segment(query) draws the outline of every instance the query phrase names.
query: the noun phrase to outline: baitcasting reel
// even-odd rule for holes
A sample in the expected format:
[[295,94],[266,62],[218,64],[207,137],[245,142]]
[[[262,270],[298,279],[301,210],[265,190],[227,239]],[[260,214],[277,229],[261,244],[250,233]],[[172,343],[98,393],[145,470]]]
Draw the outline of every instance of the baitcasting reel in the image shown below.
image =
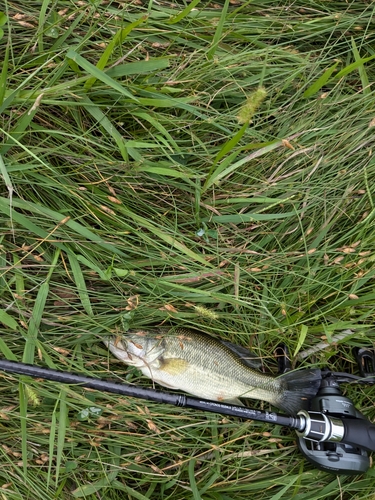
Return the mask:
[[[366,472],[370,465],[369,455],[367,451],[359,446],[355,446],[338,442],[321,442],[313,441],[305,436],[306,430],[302,433],[297,430],[298,444],[301,452],[314,466],[327,471],[338,474],[358,474]],[[366,417],[359,412],[354,406],[353,402],[348,398],[342,395],[337,378],[332,373],[326,376],[328,377],[322,379],[321,386],[315,398],[312,398],[310,415],[314,412],[332,417],[346,418],[350,417],[367,421]]]
[[[339,384],[354,381],[366,384],[375,384],[375,352],[369,349],[357,348],[354,351],[357,361],[361,377],[344,373],[336,373],[326,370],[322,370],[322,380],[320,388],[316,396],[310,401],[310,411],[301,410],[298,415],[306,418],[304,431],[297,431],[299,449],[306,459],[316,467],[329,472],[339,474],[354,475],[366,472],[370,465],[370,461],[367,450],[359,445],[340,442],[340,437],[343,433],[341,419],[352,423],[350,419],[359,419],[359,425],[357,433],[357,437],[367,425],[368,421],[365,416],[356,409],[353,402],[349,398],[342,395]],[[291,369],[286,346],[282,345],[275,350],[278,358],[279,372],[285,372]],[[330,420],[330,426],[326,420]]]

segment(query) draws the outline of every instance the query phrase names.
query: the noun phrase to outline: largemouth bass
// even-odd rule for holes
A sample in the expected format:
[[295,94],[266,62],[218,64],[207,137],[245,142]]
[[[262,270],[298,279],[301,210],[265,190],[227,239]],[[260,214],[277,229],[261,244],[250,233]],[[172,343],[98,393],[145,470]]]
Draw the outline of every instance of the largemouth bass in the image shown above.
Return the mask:
[[266,401],[289,414],[294,415],[302,408],[306,408],[309,400],[316,395],[320,385],[321,373],[319,369],[308,369],[290,372],[277,377],[264,374],[250,367],[248,362],[244,361],[240,354],[243,348],[218,340],[207,334],[189,328],[158,328],[151,330],[128,331],[124,336],[107,337],[104,341],[114,355],[125,363],[138,368],[143,374],[162,386],[172,389],[182,390],[195,396],[207,399],[235,404],[242,404],[239,398],[252,398]]

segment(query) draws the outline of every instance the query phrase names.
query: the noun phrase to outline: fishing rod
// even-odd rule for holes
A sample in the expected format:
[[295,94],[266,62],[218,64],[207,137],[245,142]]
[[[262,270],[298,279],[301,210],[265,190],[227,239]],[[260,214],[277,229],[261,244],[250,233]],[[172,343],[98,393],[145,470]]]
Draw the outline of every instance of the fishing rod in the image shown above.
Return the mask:
[[311,410],[300,410],[296,416],[286,416],[273,412],[261,411],[241,406],[209,400],[116,382],[38,366],[19,362],[0,359],[0,370],[9,373],[14,373],[61,383],[79,385],[83,387],[157,402],[254,420],[287,427],[296,431],[300,450],[309,461],[319,468],[337,474],[356,474],[365,472],[369,466],[369,459],[367,451],[375,451],[375,426],[360,413],[349,398],[343,396],[339,388],[339,383],[358,377],[322,370],[322,384],[317,394],[310,402]]

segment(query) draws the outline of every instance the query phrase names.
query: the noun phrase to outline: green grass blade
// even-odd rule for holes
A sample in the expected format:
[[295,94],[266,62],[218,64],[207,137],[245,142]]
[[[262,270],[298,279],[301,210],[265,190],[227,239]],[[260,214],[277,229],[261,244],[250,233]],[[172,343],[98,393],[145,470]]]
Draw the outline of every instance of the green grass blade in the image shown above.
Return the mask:
[[46,303],[49,292],[49,284],[46,280],[40,287],[38,291],[36,299],[31,318],[29,324],[22,361],[26,363],[32,364],[34,361],[34,357],[38,334],[39,334],[39,328]]
[[[34,234],[44,239],[48,239],[49,233],[43,229],[32,222],[31,222],[29,218],[18,212],[12,208],[11,209],[9,201],[5,198],[0,198],[0,212],[9,217],[12,221],[16,222]],[[54,242],[54,245],[62,249],[66,249],[64,245],[58,242]]]
[[201,191],[205,191],[214,184],[221,180],[223,178],[237,170],[248,162],[253,159],[258,158],[270,152],[283,145],[283,141],[276,140],[269,143],[260,149],[231,165],[227,167],[225,162],[223,165],[218,165],[216,169],[208,176],[206,181]]
[[68,256],[76,287],[77,287],[78,293],[82,304],[86,312],[89,316],[93,316],[93,311],[91,305],[90,298],[87,290],[85,278],[84,277],[79,263],[75,254],[71,252],[68,252]]
[[167,130],[155,117],[148,113],[144,112],[134,112],[133,115],[146,121],[152,125],[153,127],[164,135],[175,152],[179,152],[180,148],[177,143],[172,136]]
[[4,103],[4,98],[7,86],[8,69],[9,57],[9,42],[8,40],[6,47],[0,75],[0,106]]
[[306,98],[310,97],[319,91],[320,91],[323,86],[327,84],[335,70],[338,64],[338,62],[335,63],[335,64],[325,70],[321,77],[318,78],[312,85],[307,88],[303,94],[303,97]]
[[[23,114],[19,119],[15,128],[9,132],[8,138],[5,144],[0,148],[0,154],[5,155],[13,145],[17,144],[21,141],[25,131],[28,129],[34,117],[37,112],[43,96],[41,92],[35,100],[31,107],[26,111]],[[13,141],[17,138],[17,142]]]
[[139,101],[134,96],[119,83],[115,80],[110,77],[105,73],[88,61],[83,57],[73,50],[69,50],[66,55],[67,58],[72,60],[86,71],[96,79],[101,81],[124,96],[134,101]]
[[59,408],[58,421],[59,419],[58,428],[57,446],[56,453],[56,472],[55,483],[57,487],[59,483],[59,479],[60,469],[63,462],[63,453],[65,445],[65,439],[67,427],[69,424],[68,414],[68,410],[66,402],[66,389],[61,389],[59,397]]
[[284,495],[292,486],[299,478],[298,474],[297,476],[292,477],[288,482],[288,484],[283,487],[280,491],[271,497],[270,496],[270,500],[280,500]]
[[180,13],[174,16],[167,21],[168,24],[175,24],[179,22],[189,15],[192,10],[200,3],[200,0],[191,0],[193,1],[184,8]]
[[2,323],[9,328],[15,331],[18,331],[19,327],[17,321],[10,315],[4,310],[0,310],[0,322]]
[[350,64],[341,70],[336,74],[336,78],[340,78],[347,75],[363,66],[366,63],[374,59],[375,55],[374,55],[364,58],[360,58],[353,63]]
[[105,115],[98,106],[97,106],[90,100],[88,96],[84,96],[80,99],[84,107],[97,121],[108,133],[112,137],[116,143],[121,153],[123,159],[127,162],[129,159],[127,146],[122,136],[118,131],[114,125]]
[[[127,27],[123,28],[118,31],[110,42],[105,49],[96,66],[100,70],[104,70],[116,46],[123,43],[126,39],[126,37],[130,34],[132,30],[144,22],[147,18],[147,16],[144,16],[139,19],[131,23]],[[94,75],[93,77],[89,78],[83,87],[86,91],[90,89],[97,79]]]
[[106,74],[111,77],[114,78],[133,75],[142,75],[153,72],[161,71],[170,67],[170,62],[169,58],[165,57],[163,58],[158,58],[136,62],[130,62],[126,64],[121,64],[106,70]]
[[75,256],[79,262],[81,262],[86,266],[97,273],[99,273],[98,274],[102,280],[107,281],[108,277],[106,273],[94,262],[81,255],[77,254],[79,255],[75,255]]
[[12,211],[11,211],[13,195],[14,190],[12,182],[7,170],[6,166],[4,162],[1,153],[0,155],[0,174],[3,179],[9,194],[9,213],[11,225],[12,225]]
[[47,477],[46,484],[47,482],[47,487],[49,487],[51,481],[51,477],[53,461],[55,454],[55,444],[57,425],[57,401],[56,404],[51,416],[51,420],[49,436],[49,459]]
[[[100,237],[84,226],[75,221],[70,219],[64,223],[80,237],[94,242],[98,246],[122,257],[126,257],[126,254],[112,245],[103,241]],[[13,220],[16,221],[28,230],[44,239],[48,239],[49,233],[30,221],[29,218],[14,210],[9,208],[9,200],[0,197],[0,211],[9,216],[10,212]],[[42,215],[52,219],[57,224],[66,219],[62,214],[37,204],[18,199],[13,201],[13,205],[21,209],[29,210],[36,215]],[[68,251],[66,246],[58,241],[54,240],[51,242],[57,247],[63,250]]]
[[187,182],[192,186],[196,186],[194,182],[190,180],[190,177],[194,177],[193,174],[186,174],[185,172],[181,172],[177,170],[170,169],[162,167],[143,166],[138,169],[141,172],[146,172],[157,175],[176,178],[177,179],[183,179]]
[[179,241],[176,237],[167,233],[145,219],[133,213],[128,212],[131,217],[142,227],[144,227],[150,230],[152,234],[153,234],[168,244],[171,248],[175,249],[190,258],[194,261],[199,262],[205,266],[212,267],[212,264],[201,255],[195,252],[186,246],[183,242]]
[[44,53],[44,44],[43,40],[45,28],[46,17],[46,13],[48,8],[51,1],[52,0],[43,0],[42,4],[41,5],[38,23],[38,48],[40,53]]
[[8,360],[14,361],[18,361],[17,356],[13,353],[9,347],[1,337],[0,338],[0,351],[1,351],[3,356]]
[[[41,320],[49,290],[49,286],[47,282],[44,282],[40,287],[38,292],[30,321],[25,344],[22,362],[30,364],[33,364],[38,333]],[[21,377],[19,385],[20,408],[21,426],[23,439],[22,446],[22,459],[24,467],[24,474],[27,475],[28,450],[27,445],[28,441],[27,436],[27,425],[28,403],[30,398],[34,404],[38,402],[38,398],[33,389],[21,380],[26,380],[27,377]]]
[[[41,165],[39,166],[43,165],[48,171],[50,169],[49,165],[48,165],[40,159],[33,153],[28,150],[28,147],[24,146],[16,137],[11,135],[7,132],[3,130],[3,133],[6,138],[12,143],[13,143],[18,146],[29,154],[35,160]],[[4,101],[3,106],[5,103]]]
[[196,460],[192,459],[189,462],[188,473],[189,471],[189,476],[190,488],[192,492],[194,500],[202,500],[202,497],[200,496],[195,477],[195,470]]
[[[28,86],[33,79],[49,65],[54,64],[54,57],[49,58],[39,66],[32,72],[27,76],[20,81],[16,89],[12,91],[10,91],[3,101],[0,106],[0,114],[2,114],[6,109],[10,107],[15,99],[19,96],[20,92],[23,88]],[[33,95],[35,91],[32,91]]]
[[208,175],[209,178],[216,165],[225,155],[232,151],[235,146],[236,146],[243,136],[249,125],[248,123],[244,123],[240,129],[238,131],[230,140],[225,143],[216,156],[211,170]]
[[27,418],[28,398],[27,394],[26,387],[20,379],[19,386],[19,394],[20,416],[20,434],[22,438],[21,445],[21,449],[23,472],[24,475],[27,479],[28,473],[28,445],[27,422]]
[[300,332],[297,345],[293,355],[293,358],[295,358],[303,345],[307,336],[308,328],[306,325],[301,325]]
[[220,19],[216,29],[215,34],[213,38],[211,47],[207,53],[207,57],[209,60],[213,58],[217,50],[217,48],[222,36],[224,25],[226,18],[230,1],[231,0],[225,0],[221,13]]
[[85,18],[85,14],[84,12],[78,13],[77,11],[78,16],[77,14],[74,19],[58,38],[56,40],[53,44],[51,48],[51,52],[55,52],[61,50],[61,49],[64,45],[65,41],[72,35],[83,20]]
[[[72,492],[74,498],[87,498],[87,495],[91,495],[96,494],[101,490],[106,487],[110,486],[115,477],[118,475],[118,471],[112,471],[104,478],[98,481],[82,486],[78,488]],[[140,493],[134,492],[133,497],[138,500],[148,500],[145,496]],[[125,486],[125,491],[133,493],[132,489]]]
[[2,157],[0,154],[0,173],[9,192],[13,192],[13,185],[4,162]]
[[263,213],[240,214],[227,215],[217,216],[216,215],[208,218],[202,218],[202,220],[207,222],[211,220],[218,223],[228,223],[237,224],[253,222],[258,221],[267,221],[281,219],[285,219],[293,217],[298,213],[302,213],[304,211],[294,211],[282,213],[262,214]]
[[[358,70],[361,80],[362,85],[363,93],[368,95],[372,93],[372,91],[370,87],[370,83],[368,75],[364,64],[361,64],[358,68]],[[352,45],[352,49],[355,61],[360,61],[361,58],[357,47],[355,41],[356,40],[352,37],[351,41]]]

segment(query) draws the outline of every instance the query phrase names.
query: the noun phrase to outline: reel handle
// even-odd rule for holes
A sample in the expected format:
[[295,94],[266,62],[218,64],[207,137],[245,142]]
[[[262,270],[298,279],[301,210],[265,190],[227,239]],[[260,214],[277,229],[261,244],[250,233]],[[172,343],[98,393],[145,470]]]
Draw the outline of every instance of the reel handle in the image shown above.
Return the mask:
[[370,421],[362,419],[356,419],[346,418],[342,420],[344,428],[344,435],[341,442],[362,448],[363,448],[369,451],[375,451],[375,425],[370,422]]

